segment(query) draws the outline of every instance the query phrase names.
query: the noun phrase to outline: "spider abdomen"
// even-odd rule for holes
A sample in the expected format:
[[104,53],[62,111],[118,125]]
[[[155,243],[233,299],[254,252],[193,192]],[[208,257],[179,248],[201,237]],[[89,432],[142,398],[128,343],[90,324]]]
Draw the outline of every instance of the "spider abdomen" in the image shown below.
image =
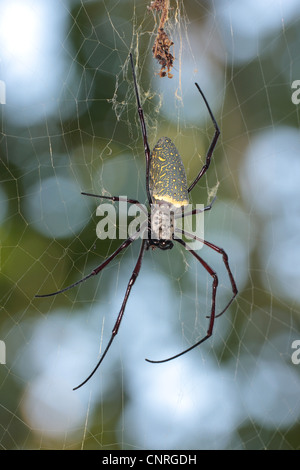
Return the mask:
[[153,149],[150,160],[150,174],[149,187],[153,203],[161,202],[165,202],[176,207],[180,207],[189,204],[187,180],[185,169],[178,151],[169,137],[161,137]]

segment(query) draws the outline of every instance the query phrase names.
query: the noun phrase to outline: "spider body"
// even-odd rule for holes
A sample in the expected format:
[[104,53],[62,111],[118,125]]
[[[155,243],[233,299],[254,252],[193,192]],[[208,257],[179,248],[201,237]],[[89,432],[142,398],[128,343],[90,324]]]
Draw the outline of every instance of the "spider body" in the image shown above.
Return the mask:
[[[171,249],[175,240],[190,252],[212,278],[211,310],[208,319],[208,327],[206,335],[195,344],[175,355],[166,359],[155,361],[146,360],[153,363],[165,362],[176,358],[193,349],[208,339],[213,333],[215,319],[226,311],[237,294],[237,287],[230,268],[226,252],[221,248],[206,240],[192,234],[192,238],[201,242],[206,246],[222,256],[224,265],[227,271],[233,295],[225,307],[220,313],[216,314],[216,298],[218,283],[218,278],[217,274],[206,261],[195,252],[179,235],[191,236],[188,232],[175,227],[174,220],[184,216],[183,209],[189,202],[189,194],[208,169],[220,132],[216,121],[205,97],[198,84],[195,84],[205,104],[215,129],[214,135],[205,158],[205,162],[192,183],[188,186],[185,170],[179,153],[169,137],[160,137],[151,154],[149,146],[145,121],[140,101],[132,55],[130,53],[130,59],[137,104],[137,108],[141,126],[143,139],[146,165],[146,190],[150,211],[148,211],[136,200],[120,196],[109,196],[81,193],[85,195],[113,201],[124,201],[131,204],[139,205],[147,216],[146,220],[136,232],[128,237],[108,258],[84,277],[71,285],[60,290],[49,294],[36,295],[36,297],[47,297],[57,295],[70,289],[98,274],[123,250],[140,237],[141,233],[148,235],[142,238],[139,254],[127,286],[123,301],[108,343],[95,367],[88,377],[78,386],[74,390],[82,386],[93,376],[105,357],[119,329],[131,290],[140,272],[144,253],[147,249],[157,247],[163,250]],[[184,215],[191,215],[211,209],[212,203],[203,209],[195,209]]]
[[164,250],[173,248],[174,226],[175,228],[174,220],[175,214],[179,212],[181,208],[189,204],[188,187],[185,169],[178,151],[169,137],[161,137],[158,141],[153,150],[150,157],[149,174],[149,189],[151,200],[151,217],[149,217],[148,230],[152,232],[149,238],[146,249],[157,247]]
[[153,150],[150,159],[150,194],[153,203],[166,203],[176,207],[181,207],[189,204],[188,187],[185,169],[178,151],[169,137],[161,137],[158,141]]
[[172,240],[174,235],[174,216],[176,209],[172,204],[160,202],[157,204],[151,205],[151,213],[148,220],[148,232],[150,232],[150,236],[148,236],[147,245],[146,250],[151,246],[153,248],[157,247],[163,250],[169,249],[173,248],[173,244]]

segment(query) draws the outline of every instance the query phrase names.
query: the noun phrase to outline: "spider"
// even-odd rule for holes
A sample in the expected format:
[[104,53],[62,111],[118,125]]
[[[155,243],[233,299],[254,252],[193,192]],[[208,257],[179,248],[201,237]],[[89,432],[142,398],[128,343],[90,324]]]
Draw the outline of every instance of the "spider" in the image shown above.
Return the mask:
[[[238,292],[234,278],[230,268],[227,254],[223,249],[206,240],[192,234],[192,238],[196,239],[208,247],[221,255],[230,280],[233,295],[223,310],[217,316],[215,310],[216,297],[218,282],[217,274],[204,259],[188,246],[182,238],[176,237],[176,233],[189,236],[187,232],[174,226],[174,218],[181,218],[185,215],[190,215],[211,209],[212,203],[202,209],[194,209],[187,214],[183,214],[183,208],[189,203],[189,194],[208,169],[220,132],[219,128],[204,94],[197,83],[194,83],[202,97],[214,126],[215,131],[206,155],[205,162],[193,182],[188,186],[185,170],[180,156],[175,146],[169,138],[161,136],[151,153],[148,142],[147,131],[139,95],[132,54],[130,54],[130,60],[139,118],[142,132],[146,164],[146,189],[147,197],[150,208],[155,207],[154,216],[151,216],[151,210],[146,211],[138,201],[124,197],[98,195],[87,193],[81,193],[84,195],[118,202],[123,201],[141,206],[147,216],[146,223],[130,236],[101,264],[89,274],[71,285],[56,292],[48,294],[36,295],[36,297],[47,297],[57,295],[74,287],[102,271],[118,254],[125,249],[139,237],[142,231],[148,235],[143,237],[138,257],[126,289],[125,295],[108,343],[98,362],[88,377],[79,385],[72,390],[76,390],[86,384],[95,373],[105,357],[119,329],[131,290],[140,272],[143,256],[145,251],[156,248],[163,250],[172,249],[175,241],[186,247],[212,278],[212,289],[211,308],[206,335],[196,343],[183,351],[171,357],[161,360],[145,360],[152,363],[160,363],[169,361],[179,357],[195,348],[208,339],[213,333],[215,319],[224,313],[233,301]],[[164,216],[169,210],[172,214],[167,223]]]

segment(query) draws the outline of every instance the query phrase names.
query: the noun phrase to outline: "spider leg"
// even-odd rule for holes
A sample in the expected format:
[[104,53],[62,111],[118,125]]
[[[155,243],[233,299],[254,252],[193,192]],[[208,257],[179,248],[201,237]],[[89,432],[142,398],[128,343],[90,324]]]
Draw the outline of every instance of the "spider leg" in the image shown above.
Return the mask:
[[201,89],[197,83],[195,83],[195,84],[203,99],[209,113],[214,126],[215,130],[214,136],[212,140],[209,148],[207,152],[206,157],[205,163],[195,179],[192,183],[188,189],[188,192],[190,192],[205,173],[209,167],[212,155],[218,139],[220,134],[220,131],[218,125],[209,105],[204,94]]
[[233,294],[233,295],[223,310],[218,314],[214,317],[216,318],[220,317],[229,307],[233,301],[236,296],[238,292],[237,286],[230,268],[229,263],[228,256],[226,252],[221,248],[206,240],[200,238],[184,230],[178,229],[174,230],[180,232],[190,238],[196,239],[204,244],[218,253],[222,255],[223,261],[229,277]]
[[147,196],[149,204],[151,204],[151,198],[149,186],[149,180],[150,158],[150,154],[151,154],[148,142],[146,125],[145,123],[143,111],[140,101],[135,72],[132,54],[130,52],[130,59],[133,77],[135,91],[137,102],[138,112],[141,125],[142,133],[143,137],[144,147],[146,162],[146,188]]
[[174,219],[182,218],[188,216],[193,215],[204,212],[205,211],[211,210],[212,206],[216,199],[216,196],[215,196],[209,205],[204,207],[203,209],[193,209],[192,211],[186,212],[183,210],[176,212],[174,217],[176,218]]
[[53,293],[36,295],[34,296],[40,298],[44,297],[48,297],[52,296],[57,295],[71,289],[79,284],[84,282],[91,277],[95,275],[96,275],[110,263],[121,251],[129,246],[136,238],[139,233],[140,232],[136,232],[132,237],[130,237],[121,244],[119,248],[106,259],[102,264],[97,267],[89,274],[80,280],[67,287]]
[[215,309],[216,297],[218,282],[218,278],[216,272],[198,255],[195,251],[191,250],[183,240],[179,239],[174,239],[181,244],[186,248],[188,248],[191,254],[200,262],[207,272],[211,275],[213,279],[212,288],[212,298],[211,313],[209,317],[209,324],[206,336],[205,336],[199,341],[195,344],[183,351],[173,356],[166,359],[157,361],[146,359],[146,361],[153,363],[160,363],[167,362],[171,360],[175,359],[181,356],[195,348],[205,341],[212,335],[213,331],[214,324],[215,318]]
[[140,208],[144,213],[148,215],[148,213],[146,209],[138,200],[132,199],[128,199],[127,197],[113,196],[108,196],[92,194],[92,193],[81,192],[82,195],[93,197],[106,199],[118,202],[120,201],[122,202],[126,202],[130,204],[134,204],[140,207]]
[[111,337],[100,359],[95,367],[88,377],[79,385],[72,390],[77,390],[90,380],[90,379],[95,373],[99,367],[106,355],[114,339],[118,332],[120,325],[121,321],[123,317],[127,301],[129,297],[132,287],[136,280],[139,274],[142,262],[142,260],[145,249],[146,240],[143,240],[142,243],[139,254],[136,264],[129,281],[127,287],[121,308],[114,326],[113,328]]

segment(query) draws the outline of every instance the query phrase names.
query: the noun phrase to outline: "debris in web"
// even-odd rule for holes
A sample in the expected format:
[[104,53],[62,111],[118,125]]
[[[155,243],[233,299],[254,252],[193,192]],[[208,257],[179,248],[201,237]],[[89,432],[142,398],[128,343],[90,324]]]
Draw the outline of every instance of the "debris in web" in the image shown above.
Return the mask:
[[172,78],[174,76],[170,72],[173,66],[174,58],[170,51],[170,47],[174,44],[170,39],[167,34],[164,28],[165,24],[168,20],[169,0],[154,0],[148,8],[150,10],[155,10],[161,12],[161,16],[157,35],[152,49],[154,58],[156,58],[159,63],[161,67],[159,74],[160,77],[168,76],[168,78]]

